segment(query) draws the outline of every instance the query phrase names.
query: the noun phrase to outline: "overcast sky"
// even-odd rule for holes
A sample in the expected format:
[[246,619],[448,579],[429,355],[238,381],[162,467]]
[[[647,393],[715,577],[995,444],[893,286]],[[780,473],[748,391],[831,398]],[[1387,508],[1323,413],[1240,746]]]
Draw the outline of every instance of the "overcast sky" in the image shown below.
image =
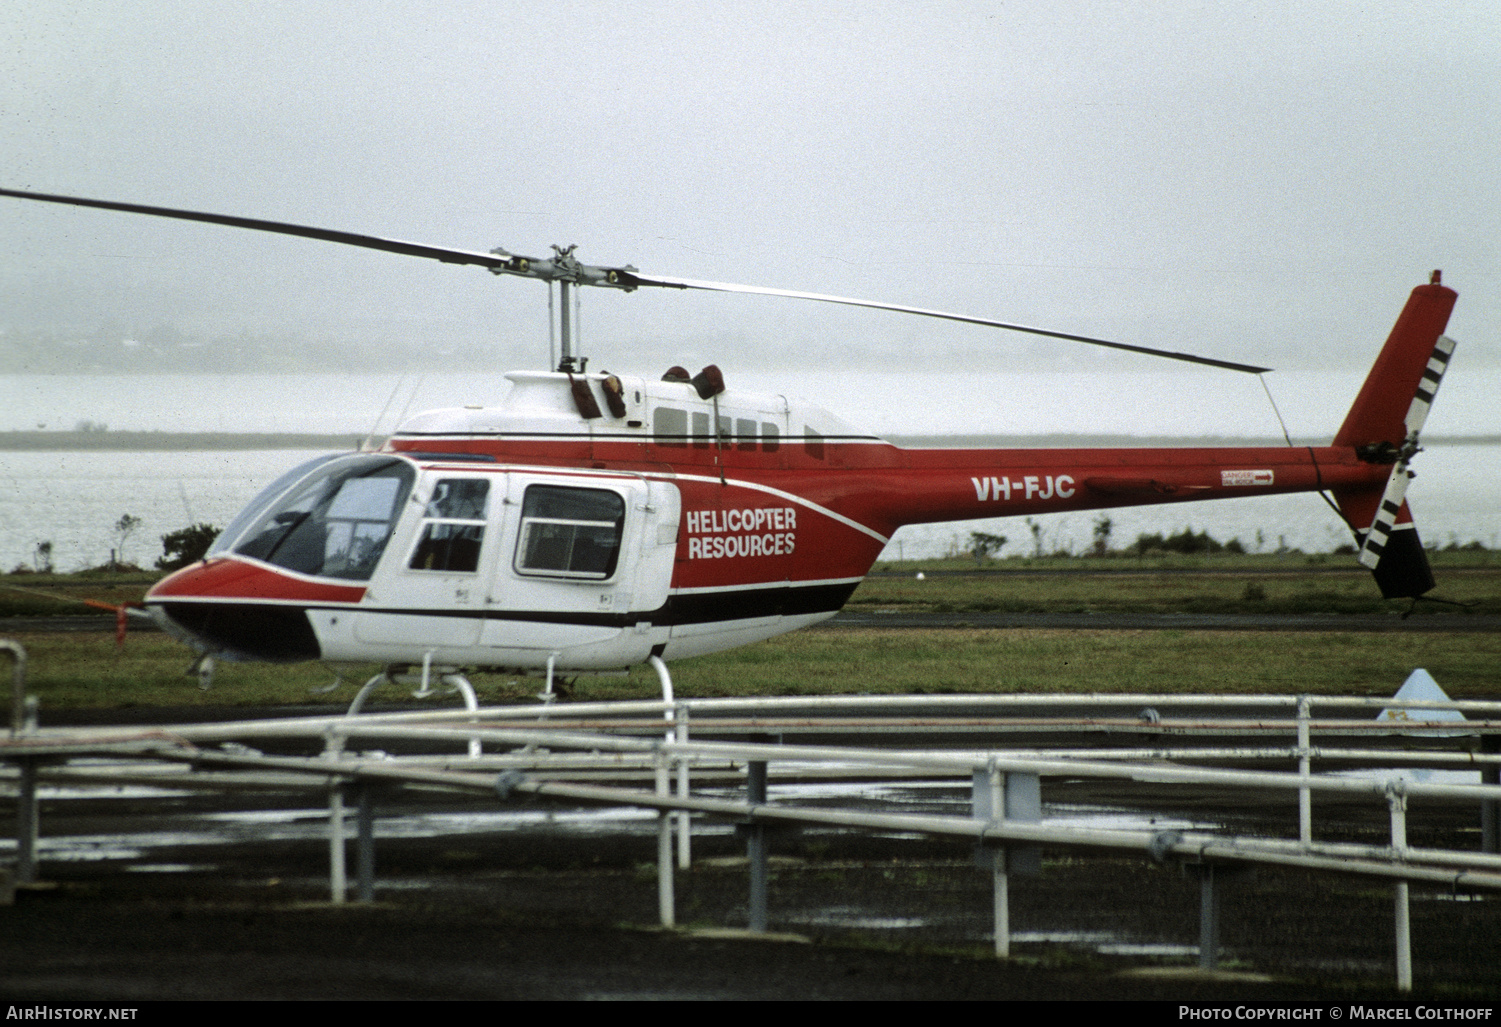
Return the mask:
[[[645,272],[886,299],[1273,366],[1364,370],[1411,288],[1437,267],[1461,296],[1450,329],[1470,366],[1493,365],[1501,329],[1501,7],[1492,0],[1435,4],[1380,2],[833,2],[429,3],[14,0],[0,9],[0,185],[276,219],[458,247],[547,255],[550,243],[577,243],[586,262],[634,264]],[[235,230],[0,200],[0,327],[119,325],[124,333],[166,324],[194,333],[277,332],[371,340],[424,339],[437,351],[490,342],[497,367],[544,363],[547,295],[542,285],[408,258]],[[940,366],[956,356],[988,371],[1022,368],[1142,371],[1141,362],[972,327],[767,298],[598,291],[583,298],[584,351],[608,368],[654,374],[673,361],[739,368]]]

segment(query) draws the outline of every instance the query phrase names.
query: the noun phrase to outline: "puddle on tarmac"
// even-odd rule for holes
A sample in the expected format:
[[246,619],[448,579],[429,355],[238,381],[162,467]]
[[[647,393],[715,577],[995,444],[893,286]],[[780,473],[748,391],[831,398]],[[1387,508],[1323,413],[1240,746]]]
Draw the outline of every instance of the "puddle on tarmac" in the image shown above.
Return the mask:
[[1199,953],[1198,945],[1192,945],[1131,941],[1114,932],[1091,931],[1022,931],[1011,933],[1012,944],[1050,944],[1089,948],[1104,955],[1175,957],[1197,957]]
[[868,910],[856,907],[829,906],[810,914],[796,914],[778,917],[789,924],[797,926],[820,927],[835,927],[853,929],[874,929],[878,930],[928,927],[933,922],[927,918],[881,917],[871,916]]
[[[196,812],[167,809],[157,817],[158,829],[107,834],[48,834],[45,815],[38,855],[43,859],[72,862],[141,860],[157,849],[291,841],[317,841],[327,838],[329,814],[325,807]],[[376,814],[377,837],[409,839],[547,830],[593,835],[612,833],[649,834],[657,829],[657,813],[635,808],[583,809],[536,807],[527,809],[440,811]],[[799,805],[956,816],[966,815],[970,808],[970,790],[947,782],[901,782],[885,784],[831,782],[773,785],[768,792],[770,801]],[[1152,829],[1215,829],[1213,824],[1098,807],[1048,805],[1044,806],[1044,821],[1096,827]],[[67,785],[38,789],[45,802],[176,799],[193,794],[183,789],[136,785]],[[732,833],[732,823],[695,817],[694,835],[708,836]],[[743,789],[701,789],[697,794],[730,799],[743,797]],[[355,807],[349,803],[345,811],[346,831],[354,835]],[[0,853],[14,853],[15,839],[0,838]],[[882,836],[919,837],[905,832],[879,832]],[[151,819],[150,811],[142,811],[141,820]]]

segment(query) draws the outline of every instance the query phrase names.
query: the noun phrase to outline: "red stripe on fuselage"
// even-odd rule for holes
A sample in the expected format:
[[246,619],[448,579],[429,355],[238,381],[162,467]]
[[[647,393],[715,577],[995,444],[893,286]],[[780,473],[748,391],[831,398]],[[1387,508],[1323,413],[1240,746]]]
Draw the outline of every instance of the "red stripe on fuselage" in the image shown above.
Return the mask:
[[317,603],[358,603],[364,596],[365,588],[297,577],[264,565],[226,556],[193,565],[177,572],[155,585],[146,596],[147,602],[171,599],[268,600]]
[[[885,442],[821,440],[816,458],[800,440],[783,438],[772,453],[727,445],[720,449],[697,449],[595,438],[563,441],[534,438],[397,439],[393,446],[486,453],[502,460],[563,467],[580,459],[583,446],[596,469],[723,477],[731,490],[741,481],[782,491],[851,519],[886,537],[901,525],[1314,490],[1383,481],[1387,470],[1357,459],[1350,447],[1270,447],[1086,449],[902,449]],[[1252,484],[1227,484],[1222,471],[1273,472],[1241,477]]]
[[[1269,447],[1086,449],[902,449],[884,442],[821,439],[813,454],[801,440],[783,437],[772,452],[730,446],[702,449],[595,438],[471,437],[419,440],[424,450],[483,452],[501,461],[576,470],[584,446],[593,469],[659,475],[678,484],[683,499],[673,587],[686,588],[843,579],[864,576],[891,535],[902,525],[979,519],[1380,485],[1390,468],[1359,460],[1351,447]],[[398,440],[393,446],[416,446],[414,440]]]

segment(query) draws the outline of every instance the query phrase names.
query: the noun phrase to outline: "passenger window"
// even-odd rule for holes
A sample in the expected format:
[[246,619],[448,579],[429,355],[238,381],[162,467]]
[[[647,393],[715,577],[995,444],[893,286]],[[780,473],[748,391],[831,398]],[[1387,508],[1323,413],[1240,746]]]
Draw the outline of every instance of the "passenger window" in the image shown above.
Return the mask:
[[697,448],[706,449],[710,447],[711,441],[711,435],[710,418],[708,413],[693,412],[692,417],[693,446]]
[[425,510],[422,534],[409,564],[411,569],[459,572],[473,572],[477,570],[487,514],[488,481],[476,479],[444,479],[437,483]]
[[754,450],[756,446],[756,421],[749,419],[738,419],[734,422],[739,450]]
[[658,407],[654,413],[654,433],[656,443],[661,446],[687,447],[687,411],[680,409]]
[[559,486],[535,485],[527,488],[523,502],[522,519],[515,560],[515,569],[522,574],[601,580],[613,576],[619,557],[625,511],[623,498],[613,491]]
[[824,459],[824,440],[821,434],[809,426],[805,426],[805,446],[808,456],[820,460]]
[[779,449],[779,431],[776,423],[762,422],[761,427],[761,439],[763,450],[768,453],[775,452]]

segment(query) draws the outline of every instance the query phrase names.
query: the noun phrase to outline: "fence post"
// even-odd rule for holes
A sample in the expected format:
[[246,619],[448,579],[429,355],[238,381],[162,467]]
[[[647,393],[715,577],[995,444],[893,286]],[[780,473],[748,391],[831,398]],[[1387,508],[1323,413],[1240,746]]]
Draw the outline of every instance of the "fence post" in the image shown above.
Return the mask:
[[[677,858],[679,869],[688,870],[691,865],[691,813],[686,809],[678,812]],[[689,708],[685,705],[679,704],[676,708],[676,739],[679,745],[685,745],[690,741]],[[677,791],[680,798],[688,798],[690,794],[690,775],[689,760],[685,757],[679,756],[677,763]]]
[[[1481,851],[1488,853],[1501,853],[1501,800],[1486,799],[1481,801],[1481,832],[1482,838]],[[1501,784],[1501,765],[1493,763],[1482,764],[1481,779],[1483,784]],[[1487,734],[1481,736],[1480,748],[1482,753],[1491,754],[1501,753],[1501,735]]]
[[361,780],[357,785],[357,890],[358,900],[363,903],[373,901],[373,886],[375,861],[373,824],[374,818],[373,786],[366,780]]
[[[336,775],[329,776],[328,825],[330,900],[332,904],[343,904],[347,897],[347,884],[343,798],[344,782]],[[325,758],[332,762],[339,760],[343,747],[343,737],[337,731],[329,730],[326,735]]]
[[[977,867],[991,870],[993,886],[994,946],[997,958],[1009,958],[1009,883],[1006,871],[1004,850],[988,844],[982,837],[976,842],[975,859]],[[1004,819],[1004,774],[999,770],[993,757],[986,767],[973,769],[971,806],[973,819],[993,825]]]
[[[38,864],[37,855],[39,836],[39,805],[37,795],[37,769],[34,759],[20,758],[15,761],[19,772],[16,822],[17,856],[14,884],[30,884],[36,881]],[[11,736],[14,740],[37,727],[37,699],[25,695],[27,655],[23,645],[11,639],[0,639],[0,651],[11,653],[13,660],[13,674]]]
[[[1412,972],[1409,891],[1409,882],[1402,878],[1394,887],[1396,963],[1397,989],[1402,992],[1410,992],[1412,988]],[[1407,849],[1406,820],[1407,797],[1401,779],[1395,777],[1387,783],[1385,790],[1390,808],[1392,857],[1395,862],[1405,861]]]
[[[658,815],[658,870],[659,916],[661,925],[668,928],[675,926],[675,900],[672,843],[672,813],[663,808]],[[668,754],[659,748],[656,754],[655,779],[657,796],[665,798],[670,795]]]
[[[1297,697],[1297,743],[1299,775],[1307,779],[1311,772],[1310,699],[1306,694]],[[1299,838],[1301,843],[1306,846],[1310,845],[1312,838],[1311,815],[1311,790],[1305,787],[1299,790]]]
[[1199,965],[1201,969],[1213,969],[1217,968],[1220,937],[1220,893],[1216,880],[1215,865],[1206,863],[1200,867],[1201,903],[1200,943]]
[[[768,880],[765,825],[753,820],[747,827],[747,851],[749,878],[748,928],[751,932],[762,933],[767,930]],[[747,765],[747,801],[753,807],[767,803],[767,761],[750,761]]]
[[20,777],[18,785],[17,808],[17,858],[15,884],[35,884],[38,871],[39,809],[37,793],[37,769],[35,759],[21,758],[17,762]]

